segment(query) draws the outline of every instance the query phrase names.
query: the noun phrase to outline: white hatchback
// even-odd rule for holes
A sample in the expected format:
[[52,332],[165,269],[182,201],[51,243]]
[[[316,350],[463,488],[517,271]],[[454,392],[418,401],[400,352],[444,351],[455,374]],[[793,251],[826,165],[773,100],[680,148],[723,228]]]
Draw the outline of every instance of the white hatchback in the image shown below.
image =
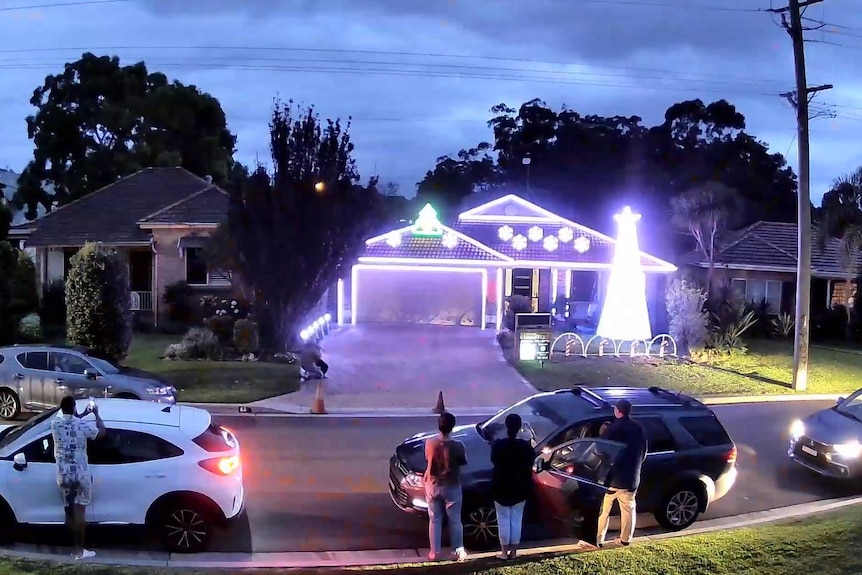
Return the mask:
[[[96,399],[107,433],[99,439],[89,442],[88,453],[94,484],[91,504],[87,509],[87,523],[115,525],[145,525],[159,533],[169,551],[190,553],[205,549],[214,528],[241,516],[244,506],[244,492],[239,442],[230,430],[214,424],[208,412],[198,408],[122,399]],[[48,525],[65,523],[63,501],[58,486],[50,419],[57,416],[58,410],[54,409],[36,416],[20,426],[9,427],[0,431],[0,529],[20,524]],[[78,400],[76,409],[81,413],[87,406],[87,400]]]

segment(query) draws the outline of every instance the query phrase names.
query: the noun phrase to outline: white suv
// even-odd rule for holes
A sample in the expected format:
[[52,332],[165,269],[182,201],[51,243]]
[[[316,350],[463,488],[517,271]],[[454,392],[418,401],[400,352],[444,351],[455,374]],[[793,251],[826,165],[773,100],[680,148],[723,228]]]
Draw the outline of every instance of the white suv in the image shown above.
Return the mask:
[[[89,442],[88,453],[94,484],[91,504],[87,510],[87,522],[99,524],[144,525],[159,531],[169,551],[186,553],[202,550],[209,541],[214,527],[240,517],[245,505],[239,442],[230,430],[213,424],[209,412],[197,408],[120,399],[97,399],[96,403],[108,431],[101,439]],[[0,430],[0,530],[19,524],[63,524],[65,519],[62,498],[58,486],[50,419],[57,416],[58,410],[54,409],[38,415],[22,425]],[[87,400],[78,400],[77,411],[82,412],[87,406]]]

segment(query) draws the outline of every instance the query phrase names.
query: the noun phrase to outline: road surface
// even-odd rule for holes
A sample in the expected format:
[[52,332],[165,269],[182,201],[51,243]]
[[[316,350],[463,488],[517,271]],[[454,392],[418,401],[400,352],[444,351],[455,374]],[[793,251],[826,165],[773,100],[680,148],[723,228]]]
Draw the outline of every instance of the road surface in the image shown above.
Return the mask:
[[[396,444],[408,436],[434,426],[435,418],[257,418],[249,416],[215,418],[238,433],[243,449],[248,502],[247,516],[224,532],[217,532],[210,551],[263,552],[421,548],[427,546],[427,527],[422,519],[402,513],[392,504],[387,491],[388,460]],[[829,405],[823,402],[780,402],[776,403],[720,406],[714,409],[739,447],[739,479],[729,495],[713,505],[703,518],[712,518],[758,511],[822,499],[858,494],[862,488],[827,482],[786,460],[787,431],[792,420]],[[93,543],[95,547],[158,548],[155,542],[142,542],[139,531],[113,528],[93,531]],[[43,542],[61,535],[53,529],[26,529],[21,542]],[[641,516],[640,527],[654,526],[650,516]]]

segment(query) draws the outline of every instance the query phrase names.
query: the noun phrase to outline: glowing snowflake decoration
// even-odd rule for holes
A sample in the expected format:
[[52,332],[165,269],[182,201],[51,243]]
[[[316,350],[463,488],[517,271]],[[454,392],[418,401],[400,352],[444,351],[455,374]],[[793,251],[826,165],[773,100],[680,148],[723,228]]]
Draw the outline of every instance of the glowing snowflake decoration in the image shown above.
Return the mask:
[[590,249],[590,241],[588,237],[584,236],[581,236],[574,240],[574,249],[580,253],[584,253]]
[[512,240],[512,246],[515,250],[520,251],[526,248],[528,243],[527,238],[520,234],[515,236]]
[[401,244],[401,234],[391,234],[387,237],[386,242],[390,247],[395,248],[399,247]]
[[539,226],[534,226],[528,230],[528,238],[532,241],[537,242],[541,240],[544,236],[544,231]]
[[498,229],[498,237],[503,241],[507,242],[511,240],[514,236],[514,232],[513,228],[507,225],[504,225]]
[[557,235],[560,241],[566,243],[573,241],[574,233],[572,229],[567,227],[564,227],[559,230]]
[[547,251],[552,252],[556,250],[559,246],[559,239],[555,236],[548,236],[544,238],[543,245]]
[[442,242],[443,246],[449,249],[452,249],[456,247],[458,243],[457,237],[452,233],[446,233],[443,237]]

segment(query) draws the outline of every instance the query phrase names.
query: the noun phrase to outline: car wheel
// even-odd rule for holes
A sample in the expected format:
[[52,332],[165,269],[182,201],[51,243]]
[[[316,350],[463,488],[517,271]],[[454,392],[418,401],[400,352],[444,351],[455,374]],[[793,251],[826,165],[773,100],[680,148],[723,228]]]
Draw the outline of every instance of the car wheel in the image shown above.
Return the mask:
[[491,503],[478,505],[468,506],[462,514],[463,531],[466,546],[477,551],[487,550],[499,544],[499,529],[495,506]]
[[209,542],[212,527],[209,515],[204,508],[194,502],[188,501],[180,501],[169,505],[161,520],[161,529],[165,545],[169,551],[176,553],[194,553],[203,550]]
[[21,410],[20,400],[17,395],[12,390],[4,389],[0,391],[0,419],[7,420],[13,420],[20,414]]
[[0,543],[9,543],[14,541],[14,535],[18,526],[17,520],[14,513],[8,504],[4,499],[0,498]]
[[687,484],[670,491],[663,499],[661,505],[655,515],[657,520],[664,528],[674,531],[685,529],[696,521],[702,507],[702,491],[693,485]]

